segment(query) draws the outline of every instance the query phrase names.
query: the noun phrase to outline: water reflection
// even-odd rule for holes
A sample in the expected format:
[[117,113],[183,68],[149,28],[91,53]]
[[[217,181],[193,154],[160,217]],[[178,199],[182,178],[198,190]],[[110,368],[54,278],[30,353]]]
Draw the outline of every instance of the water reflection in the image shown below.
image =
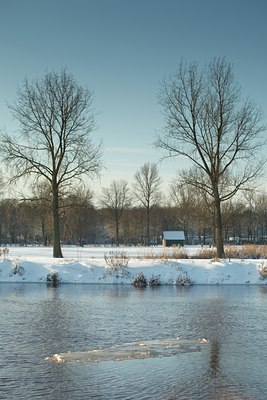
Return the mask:
[[[131,286],[87,285],[61,285],[54,287],[41,284],[0,284],[0,367],[0,395],[7,399],[33,400],[42,397],[48,400],[65,400],[98,398],[103,399],[151,399],[156,400],[169,399],[190,400],[251,399],[265,400],[267,391],[267,368],[266,364],[267,330],[266,308],[267,304],[266,287],[252,287],[246,286],[218,287],[214,286],[182,288],[172,287],[147,288],[141,291]],[[59,352],[80,351],[101,346],[107,348],[141,340],[152,340],[177,337],[188,340],[208,338],[210,344],[199,352],[189,352],[169,357],[114,362],[106,361],[95,364],[55,364],[43,361],[46,356]]]
[[219,364],[220,346],[219,341],[215,340],[214,339],[211,343],[210,348],[210,371],[212,376],[216,377],[219,372]]

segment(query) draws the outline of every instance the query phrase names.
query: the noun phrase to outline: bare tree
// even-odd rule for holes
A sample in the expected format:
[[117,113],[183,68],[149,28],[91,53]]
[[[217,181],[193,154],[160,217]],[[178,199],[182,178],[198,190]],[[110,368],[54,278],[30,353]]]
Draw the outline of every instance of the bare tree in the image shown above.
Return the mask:
[[258,241],[262,244],[266,244],[266,237],[267,217],[267,193],[263,191],[264,192],[258,193],[256,200],[257,217],[258,227],[257,229],[258,233]]
[[170,185],[170,197],[171,201],[174,205],[176,210],[175,217],[177,227],[181,225],[185,233],[186,240],[188,240],[188,234],[190,223],[192,227],[195,217],[194,212],[196,205],[196,196],[192,195],[192,191],[190,186],[180,182],[178,178],[173,179]]
[[52,230],[53,232],[52,225],[53,227],[52,218],[52,195],[51,188],[47,181],[42,181],[40,180],[31,184],[31,196],[26,199],[24,197],[24,201],[31,201],[34,207],[39,218],[40,228],[42,244],[45,246],[47,246],[52,243]]
[[11,180],[16,181],[21,178],[26,178],[30,175],[37,184],[39,180],[45,180],[50,185],[52,196],[53,238],[53,257],[62,257],[60,237],[59,199],[65,189],[80,181],[85,174],[91,176],[99,172],[101,165],[100,145],[92,145],[91,134],[95,128],[95,114],[92,108],[92,92],[78,85],[72,75],[63,70],[60,74],[54,73],[46,73],[42,79],[30,82],[26,79],[17,93],[17,101],[10,108],[15,118],[20,124],[20,137],[1,134],[1,150],[2,157],[12,175]]
[[242,224],[242,216],[245,210],[245,202],[240,200],[242,199],[237,197],[228,201],[223,203],[222,207],[222,211],[224,228],[224,237],[228,242],[233,243],[239,242],[240,234],[240,228]]
[[102,188],[102,196],[100,202],[102,206],[107,208],[114,222],[115,226],[115,240],[117,246],[119,243],[119,226],[120,222],[124,209],[129,207],[131,203],[128,185],[126,181],[122,180],[117,181],[113,180],[108,188]]
[[159,204],[161,197],[160,187],[161,181],[156,163],[145,163],[136,173],[134,177],[135,181],[133,186],[134,190],[134,195],[138,201],[142,204],[146,211],[146,244],[149,245],[150,243],[150,216],[152,207]]
[[65,238],[71,241],[76,238],[76,243],[83,247],[84,242],[90,233],[91,233],[90,228],[93,229],[95,228],[95,210],[93,204],[93,199],[94,195],[91,190],[82,186],[79,186],[70,193],[63,199],[62,204],[62,216],[64,228]]
[[260,110],[249,100],[242,102],[240,88],[234,81],[232,67],[223,57],[212,61],[207,67],[200,71],[196,62],[185,66],[182,62],[177,72],[163,83],[160,99],[166,118],[165,133],[159,134],[156,146],[165,150],[169,157],[183,156],[193,164],[194,168],[182,171],[183,180],[191,185],[205,191],[213,200],[213,205],[215,216],[215,225],[217,254],[219,258],[224,257],[221,205],[222,202],[228,200],[247,185],[251,184],[259,175],[264,163],[259,156],[264,141],[260,137],[264,129]]

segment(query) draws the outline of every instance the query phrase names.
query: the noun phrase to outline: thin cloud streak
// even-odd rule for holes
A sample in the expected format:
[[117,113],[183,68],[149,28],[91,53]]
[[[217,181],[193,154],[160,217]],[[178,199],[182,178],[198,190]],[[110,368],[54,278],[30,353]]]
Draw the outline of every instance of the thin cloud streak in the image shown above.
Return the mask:
[[[110,161],[105,164],[108,164],[112,166],[125,167],[139,167],[140,165],[141,164],[137,161],[135,162],[119,161]],[[108,166],[107,169],[109,170]],[[121,173],[121,170],[120,171]]]
[[152,149],[151,150],[143,148],[138,148],[128,147],[130,148],[124,147],[108,147],[104,149],[104,152],[114,153],[133,154],[156,154],[156,151]]

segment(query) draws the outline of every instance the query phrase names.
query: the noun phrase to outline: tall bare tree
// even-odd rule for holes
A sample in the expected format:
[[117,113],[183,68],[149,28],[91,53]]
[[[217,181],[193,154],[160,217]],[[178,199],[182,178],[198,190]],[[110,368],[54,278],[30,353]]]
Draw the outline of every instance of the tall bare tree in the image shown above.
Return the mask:
[[13,115],[20,125],[20,137],[1,134],[1,147],[0,151],[3,159],[12,175],[11,180],[16,181],[21,178],[26,178],[30,175],[37,182],[44,179],[50,185],[52,196],[53,238],[53,257],[62,257],[60,236],[59,200],[65,189],[80,181],[85,174],[91,176],[99,172],[101,165],[100,145],[93,145],[91,135],[95,128],[95,114],[92,108],[93,95],[91,91],[78,85],[72,76],[64,70],[60,73],[46,73],[42,79],[29,82],[27,78],[17,93],[17,99],[13,105],[9,106]]
[[117,246],[119,243],[119,226],[123,211],[131,205],[131,200],[130,198],[128,185],[126,181],[122,180],[117,181],[113,180],[108,188],[102,188],[102,194],[100,202],[103,207],[107,208],[114,222],[115,226],[115,240]]
[[133,185],[135,198],[142,204],[146,211],[146,244],[149,245],[150,243],[150,216],[152,207],[159,204],[161,197],[160,187],[161,181],[156,163],[145,163],[136,173],[134,177],[135,181]]
[[185,64],[181,63],[177,72],[163,83],[160,98],[166,120],[165,132],[158,135],[156,146],[166,151],[169,157],[182,156],[190,161],[193,166],[191,169],[182,171],[183,180],[191,185],[205,191],[213,200],[213,205],[215,216],[215,224],[217,255],[220,258],[224,257],[221,204],[232,197],[240,190],[254,181],[260,174],[264,161],[260,156],[260,151],[265,141],[260,137],[264,129],[262,122],[262,113],[250,100],[242,101],[240,88],[234,81],[232,67],[223,57],[213,61],[201,71],[196,63]]

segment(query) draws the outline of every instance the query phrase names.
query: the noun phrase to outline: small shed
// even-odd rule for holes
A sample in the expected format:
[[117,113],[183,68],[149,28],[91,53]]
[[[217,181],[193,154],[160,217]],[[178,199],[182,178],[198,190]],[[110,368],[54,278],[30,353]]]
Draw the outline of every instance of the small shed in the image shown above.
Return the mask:
[[164,231],[163,234],[163,238],[162,243],[163,247],[178,246],[184,246],[185,240],[185,238],[184,231]]

